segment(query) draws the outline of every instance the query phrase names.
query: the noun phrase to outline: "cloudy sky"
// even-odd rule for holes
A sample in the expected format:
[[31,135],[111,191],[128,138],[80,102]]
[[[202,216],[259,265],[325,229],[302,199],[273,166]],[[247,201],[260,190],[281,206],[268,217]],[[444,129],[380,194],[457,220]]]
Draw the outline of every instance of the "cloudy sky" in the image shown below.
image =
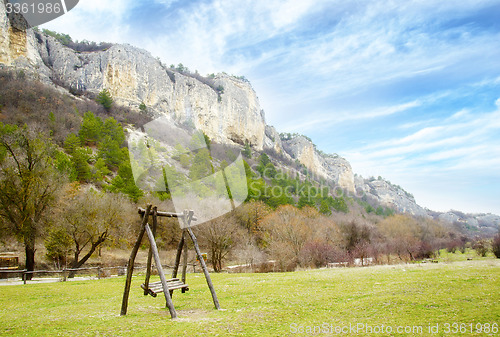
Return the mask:
[[70,34],[72,39],[128,43],[146,49],[169,65],[181,63],[203,74],[224,72],[247,77],[257,92],[268,122],[282,132],[296,132],[307,135],[325,152],[337,153],[349,160],[355,172],[364,176],[382,176],[412,193],[420,205],[435,210],[457,209],[469,212],[500,212],[500,0],[465,0],[457,1],[427,0],[386,1],[304,0],[201,0],[197,1],[175,0],[80,0],[78,6],[66,15],[42,27]]

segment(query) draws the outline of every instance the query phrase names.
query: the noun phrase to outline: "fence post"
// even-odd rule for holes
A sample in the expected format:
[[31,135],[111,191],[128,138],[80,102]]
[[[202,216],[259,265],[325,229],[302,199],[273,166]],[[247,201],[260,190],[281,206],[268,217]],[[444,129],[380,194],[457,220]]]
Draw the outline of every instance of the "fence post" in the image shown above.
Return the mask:
[[26,281],[26,271],[23,271],[22,274],[23,284],[24,284],[28,283]]

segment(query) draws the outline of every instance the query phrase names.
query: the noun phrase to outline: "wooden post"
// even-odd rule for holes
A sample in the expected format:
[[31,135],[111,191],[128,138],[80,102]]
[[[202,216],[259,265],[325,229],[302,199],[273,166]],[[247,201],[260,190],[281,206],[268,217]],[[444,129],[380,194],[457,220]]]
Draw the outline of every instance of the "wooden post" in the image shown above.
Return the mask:
[[169,309],[172,320],[173,319],[178,318],[168,289],[167,281],[163,272],[163,270],[157,247],[155,241],[153,234],[148,224],[146,224],[145,227],[153,252],[153,258],[154,256],[156,266],[159,274],[163,289],[163,293],[164,293],[168,309]]
[[181,238],[178,245],[175,261],[174,267],[172,273],[172,278],[176,278],[177,277],[178,269],[180,262],[181,255],[185,241],[185,230],[183,230]]
[[121,312],[120,315],[126,315],[128,306],[128,300],[132,278],[133,271],[135,259],[141,243],[143,237],[146,229],[146,225],[148,220],[152,205],[148,205],[146,210],[144,213],[142,222],[141,229],[139,236],[134,246],[129,259],[127,269],[127,273],[125,287],[122,302]]
[[[186,283],[186,276],[187,266],[188,256],[187,241],[185,244],[186,246],[183,253],[183,260],[182,273],[182,277],[181,279],[184,284]],[[182,287],[181,292],[184,293],[185,293],[186,289]],[[185,232],[183,229],[183,233]]]
[[[145,285],[144,294],[145,296],[149,294],[149,284],[151,272],[152,262],[152,248],[150,244],[148,255],[148,256],[146,272],[146,276],[144,284]],[[156,236],[157,222],[157,209],[156,205],[153,209],[153,214],[152,212],[153,220],[153,226],[152,230],[154,238]]]
[[185,216],[184,218],[187,223],[187,231],[193,242],[196,253],[200,262],[202,268],[209,288],[213,299],[214,304],[216,309],[220,310],[220,307],[215,290],[212,283],[208,270],[202,255],[201,254],[196,238],[190,227],[190,223],[194,212],[192,211],[184,211]]

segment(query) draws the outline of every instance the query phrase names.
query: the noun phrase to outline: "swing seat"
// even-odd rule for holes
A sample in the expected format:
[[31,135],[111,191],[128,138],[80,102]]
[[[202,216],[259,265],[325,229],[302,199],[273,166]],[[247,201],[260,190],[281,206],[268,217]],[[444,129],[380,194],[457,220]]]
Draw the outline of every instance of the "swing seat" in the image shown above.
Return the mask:
[[[153,297],[157,297],[157,294],[162,293],[164,292],[161,281],[158,281],[156,282],[149,283],[149,287],[148,287],[143,283],[141,286],[141,288],[147,291],[149,295]],[[182,289],[182,293],[189,290],[189,286],[181,281],[177,278],[172,278],[174,279],[168,279],[167,282],[167,286],[169,291],[172,291],[178,289]]]

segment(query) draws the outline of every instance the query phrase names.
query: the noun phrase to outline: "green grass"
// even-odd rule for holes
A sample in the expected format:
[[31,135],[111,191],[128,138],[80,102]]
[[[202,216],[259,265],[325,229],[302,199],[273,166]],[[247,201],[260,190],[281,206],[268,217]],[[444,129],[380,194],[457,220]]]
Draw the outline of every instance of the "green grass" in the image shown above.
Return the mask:
[[[0,336],[167,336],[216,336],[253,335],[276,336],[291,335],[291,324],[316,327],[326,322],[333,327],[361,323],[377,326],[423,326],[423,336],[430,336],[427,330],[429,324],[440,324],[440,332],[431,336],[457,335],[444,333],[444,323],[500,323],[500,261],[491,258],[447,263],[329,269],[283,273],[255,274],[211,274],[223,311],[214,310],[209,291],[202,274],[188,274],[189,292],[183,294],[176,291],[173,299],[180,319],[171,320],[162,297],[145,297],[139,287],[143,280],[142,276],[134,277],[127,316],[119,317],[124,281],[124,277],[91,281],[80,281],[0,287]],[[468,332],[462,336],[484,336],[488,334]],[[368,335],[360,331],[359,336]],[[388,334],[371,334],[381,336]]]

